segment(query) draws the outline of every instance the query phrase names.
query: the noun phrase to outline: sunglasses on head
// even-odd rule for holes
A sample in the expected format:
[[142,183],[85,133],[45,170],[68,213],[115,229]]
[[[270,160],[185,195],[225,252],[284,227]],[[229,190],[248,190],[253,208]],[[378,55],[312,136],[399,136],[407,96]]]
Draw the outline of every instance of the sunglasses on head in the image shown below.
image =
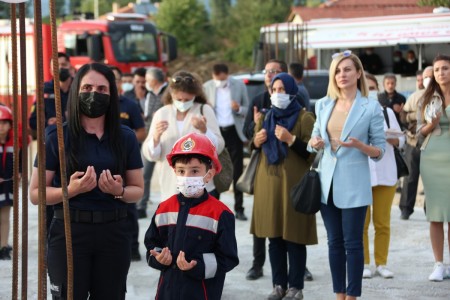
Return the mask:
[[195,80],[193,77],[189,76],[177,76],[172,78],[172,82],[177,84],[178,83],[185,82],[189,84],[189,83],[193,83]]
[[346,51],[334,53],[332,56],[332,58],[333,60],[341,56],[345,57],[349,57],[352,53],[352,51],[350,50],[344,50]]

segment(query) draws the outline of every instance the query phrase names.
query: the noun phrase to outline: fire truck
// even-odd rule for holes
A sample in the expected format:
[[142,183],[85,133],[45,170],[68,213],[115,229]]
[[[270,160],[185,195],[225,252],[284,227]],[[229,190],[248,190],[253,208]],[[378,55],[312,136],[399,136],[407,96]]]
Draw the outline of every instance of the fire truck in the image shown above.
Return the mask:
[[106,16],[106,19],[98,20],[69,21],[61,24],[58,29],[58,51],[63,52],[69,55],[72,64],[76,69],[89,62],[96,61],[111,65],[117,66],[122,72],[127,73],[133,72],[136,68],[155,66],[164,69],[166,62],[175,59],[177,54],[176,47],[176,40],[171,36],[157,30],[154,24],[145,20],[144,15],[130,13],[126,14],[111,13]]
[[[117,66],[123,73],[131,73],[137,68],[155,66],[166,70],[166,63],[176,58],[177,52],[176,39],[172,36],[158,30],[152,22],[147,21],[145,15],[135,14],[118,14],[112,13],[100,20],[77,20],[64,22],[60,24],[57,30],[58,51],[67,53],[73,66],[77,69],[84,64],[91,62],[102,62],[106,64]],[[11,32],[10,20],[0,20],[0,102],[10,106],[12,101],[12,65]],[[35,77],[34,28],[31,20],[27,20],[26,25],[27,88],[29,108],[33,100],[36,87]],[[50,80],[50,61],[52,53],[51,46],[51,30],[49,25],[43,24],[42,28],[43,50],[44,81]],[[19,79],[21,76],[19,67]]]

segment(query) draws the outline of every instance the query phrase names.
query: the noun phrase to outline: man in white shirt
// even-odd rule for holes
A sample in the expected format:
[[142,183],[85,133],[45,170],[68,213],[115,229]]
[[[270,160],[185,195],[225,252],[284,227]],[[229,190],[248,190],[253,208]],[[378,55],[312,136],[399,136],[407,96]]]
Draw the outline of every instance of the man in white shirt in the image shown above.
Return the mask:
[[229,71],[227,65],[223,64],[217,64],[213,66],[212,80],[207,81],[204,85],[204,90],[209,102],[214,109],[220,130],[225,142],[225,146],[230,154],[233,164],[233,186],[235,201],[235,207],[236,219],[244,221],[248,219],[244,213],[243,200],[243,193],[236,189],[235,185],[243,170],[243,143],[247,141],[243,133],[243,127],[249,104],[248,95],[244,83],[229,77]]

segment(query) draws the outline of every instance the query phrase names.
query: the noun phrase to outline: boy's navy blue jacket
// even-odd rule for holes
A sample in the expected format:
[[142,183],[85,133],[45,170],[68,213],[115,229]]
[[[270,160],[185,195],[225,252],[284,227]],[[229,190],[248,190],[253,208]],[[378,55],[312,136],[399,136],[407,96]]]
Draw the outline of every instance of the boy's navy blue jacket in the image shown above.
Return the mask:
[[[145,237],[146,253],[148,264],[152,267],[161,271],[157,293],[155,299],[188,299],[193,300],[200,299],[217,300],[221,298],[226,272],[230,271],[239,263],[235,233],[235,217],[226,205],[208,194],[205,189],[205,194],[198,198],[186,198],[180,193],[162,202],[157,209]],[[162,248],[168,247],[172,255],[172,263],[169,267],[161,264],[148,252],[156,247]],[[177,266],[176,261],[180,251],[185,251],[186,261],[197,260],[196,266],[188,271],[181,271]]]

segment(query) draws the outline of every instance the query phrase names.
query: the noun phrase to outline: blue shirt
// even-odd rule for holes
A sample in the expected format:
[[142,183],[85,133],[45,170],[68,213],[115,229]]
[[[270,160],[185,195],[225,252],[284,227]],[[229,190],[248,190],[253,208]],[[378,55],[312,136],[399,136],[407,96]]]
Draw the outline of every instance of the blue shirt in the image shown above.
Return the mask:
[[119,96],[120,114],[120,119],[122,124],[125,125],[134,130],[145,127],[145,125],[141,112],[140,108],[137,103],[121,95]]
[[[44,91],[43,89],[44,94],[45,126],[46,128],[48,125],[48,120],[51,118],[56,117],[56,110],[54,88],[54,81],[52,80],[44,83]],[[36,102],[34,102],[31,108],[31,113],[29,119],[29,125],[32,130],[37,130],[37,119]],[[61,102],[62,114],[62,122],[65,122],[66,118],[65,114],[69,95],[69,91],[65,93],[60,89]]]
[[[85,171],[88,165],[94,166],[98,179],[102,171],[108,169],[113,170],[115,167],[115,158],[108,142],[109,137],[106,131],[100,140],[96,135],[84,132],[83,137],[83,144],[80,150],[83,154],[78,157],[78,164],[80,167],[79,171]],[[127,204],[119,199],[114,199],[113,195],[104,193],[97,187],[88,192],[80,194],[70,199],[69,203],[71,209],[104,211],[127,207]],[[132,170],[142,168],[143,166],[138,143],[134,132],[129,128],[125,126],[121,126],[121,139],[123,142],[126,160],[125,165],[125,170]],[[46,139],[46,170],[54,171],[55,175],[52,184],[55,187],[61,187],[60,168],[56,126],[53,130],[49,130]],[[65,136],[65,146],[67,151],[68,144],[67,133],[67,126],[64,126]],[[54,206],[56,207],[62,207],[62,202]],[[37,168],[37,156],[34,165]],[[71,174],[67,174],[69,180]]]
[[305,107],[307,111],[311,111],[310,102],[310,98],[309,93],[303,83],[300,83],[296,86],[298,87],[298,91],[297,94],[303,102],[304,103],[300,103]]

